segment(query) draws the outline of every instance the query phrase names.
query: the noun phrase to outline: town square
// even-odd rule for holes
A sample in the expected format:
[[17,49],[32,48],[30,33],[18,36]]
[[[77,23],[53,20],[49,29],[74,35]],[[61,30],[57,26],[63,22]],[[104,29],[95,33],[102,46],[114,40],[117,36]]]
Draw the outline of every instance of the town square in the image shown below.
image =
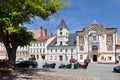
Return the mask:
[[91,1],[85,0],[0,0],[0,80],[120,80],[120,25],[119,21],[120,13],[119,9],[120,5],[120,0],[112,0],[108,1],[104,0],[99,0],[101,1],[95,0]]

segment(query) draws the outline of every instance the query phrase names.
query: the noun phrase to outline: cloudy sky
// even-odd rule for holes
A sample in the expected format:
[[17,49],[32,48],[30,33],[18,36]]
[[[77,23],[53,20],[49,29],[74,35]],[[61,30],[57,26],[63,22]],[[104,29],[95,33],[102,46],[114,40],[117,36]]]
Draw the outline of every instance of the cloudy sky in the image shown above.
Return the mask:
[[69,5],[68,4],[68,8],[64,10],[60,11],[56,14],[52,16],[49,17],[49,21],[43,21],[43,20],[39,18],[33,19],[31,19],[32,23],[30,24],[25,24],[29,30],[34,29],[36,29],[42,26],[44,29],[48,29],[48,33],[50,34],[51,32],[55,34],[57,33],[57,29],[56,31],[58,25],[59,25],[61,18],[63,17],[67,26],[68,26],[70,34],[71,33],[75,33],[75,31],[81,30],[85,27],[90,27],[93,21],[96,20],[98,24],[99,25],[101,26],[102,25],[109,28],[114,27],[114,28],[118,28],[118,33],[120,36],[120,0],[67,0]]

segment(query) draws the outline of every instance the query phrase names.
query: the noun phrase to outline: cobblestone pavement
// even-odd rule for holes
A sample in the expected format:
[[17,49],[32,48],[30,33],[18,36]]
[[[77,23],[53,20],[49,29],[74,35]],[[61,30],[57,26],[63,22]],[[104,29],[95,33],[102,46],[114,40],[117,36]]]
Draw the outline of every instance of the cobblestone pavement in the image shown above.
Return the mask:
[[[95,62],[93,62],[89,64],[87,69],[73,69],[75,68],[69,69],[58,69],[58,66],[61,65],[59,64],[64,62],[56,62],[57,64],[55,69],[48,69],[44,70],[46,69],[42,70],[44,69],[38,70],[36,70],[36,73],[43,74],[47,74],[58,75],[65,76],[63,75],[78,77],[92,78],[93,79],[94,77],[94,80],[120,80],[120,73],[114,73],[113,71],[113,67],[119,65],[120,65],[120,63],[118,64],[99,64]],[[39,68],[41,68],[41,67],[44,62],[41,62],[40,60],[39,64]],[[69,62],[65,62],[66,64]]]

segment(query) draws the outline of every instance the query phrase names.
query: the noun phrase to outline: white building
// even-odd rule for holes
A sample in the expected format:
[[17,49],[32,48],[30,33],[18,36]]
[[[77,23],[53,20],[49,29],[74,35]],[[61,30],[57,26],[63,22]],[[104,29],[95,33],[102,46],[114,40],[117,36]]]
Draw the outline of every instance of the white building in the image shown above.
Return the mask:
[[38,60],[43,60],[43,56],[44,57],[46,61],[47,57],[47,47],[50,42],[56,37],[54,36],[44,36],[42,37],[38,37],[33,41],[31,43],[29,47],[29,57],[33,56]]
[[104,26],[98,26],[97,22],[95,20],[90,27],[85,28],[81,31],[76,31],[77,39],[77,43],[78,61],[83,62],[86,57],[89,57],[93,63],[94,60],[94,62],[105,63],[115,63],[116,50],[117,38],[117,28],[104,28]]
[[76,58],[76,35],[74,34],[69,34],[69,32],[68,28],[65,23],[63,19],[62,19],[59,26],[58,25],[57,31],[57,35],[55,39],[48,45],[48,47],[47,52],[48,50],[47,56],[47,60],[55,60],[64,61],[62,60],[67,61],[72,58]]
[[19,47],[21,46],[19,46],[16,53],[16,59],[20,58],[24,58],[22,59],[27,60],[29,57],[29,46]]
[[7,54],[4,44],[0,42],[0,59],[2,59],[7,58]]

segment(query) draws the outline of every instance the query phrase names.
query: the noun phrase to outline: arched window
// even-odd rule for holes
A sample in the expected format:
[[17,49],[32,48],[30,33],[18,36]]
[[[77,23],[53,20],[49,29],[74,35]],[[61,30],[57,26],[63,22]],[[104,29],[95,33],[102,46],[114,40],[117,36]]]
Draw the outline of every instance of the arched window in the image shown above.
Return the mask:
[[111,45],[107,47],[108,52],[109,51],[112,51],[113,49],[113,47]]
[[84,50],[83,46],[80,46],[80,51],[83,51]]

